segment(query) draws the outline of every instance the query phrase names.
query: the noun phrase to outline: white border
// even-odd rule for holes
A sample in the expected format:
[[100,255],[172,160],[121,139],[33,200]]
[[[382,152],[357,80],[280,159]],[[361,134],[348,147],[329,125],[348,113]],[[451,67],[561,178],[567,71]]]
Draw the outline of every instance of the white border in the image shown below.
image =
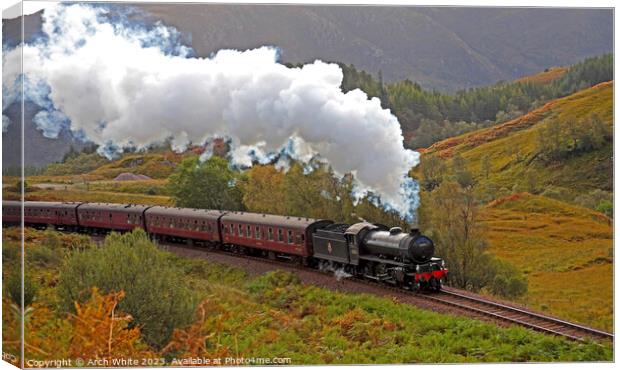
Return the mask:
[[[507,0],[502,1],[486,0],[469,1],[465,0],[451,0],[447,1],[427,0],[420,1],[392,0],[383,1],[377,0],[315,0],[311,1],[297,0],[270,0],[266,1],[248,0],[207,1],[160,0],[140,1],[115,0],[119,2],[135,3],[140,2],[165,3],[177,2],[182,3],[198,2],[209,3],[243,3],[300,4],[317,4],[332,5],[336,4],[355,5],[371,4],[376,5],[444,6],[493,7],[565,7],[588,8],[614,8],[614,22],[615,20],[615,3],[611,0],[592,0],[588,1],[580,0]],[[561,363],[545,364],[468,364],[458,365],[462,369],[492,369],[499,365],[503,369],[516,369],[526,367],[533,370],[544,369],[569,369],[590,370],[593,365],[600,369],[610,369],[615,368],[615,363],[573,363],[569,364]],[[368,369],[381,369],[385,367],[400,369],[422,367],[426,369],[445,369],[456,365],[371,365],[363,368]],[[24,2],[24,14],[30,14],[56,2],[54,1],[28,1]],[[3,18],[14,18],[13,13],[4,11],[18,3],[11,0],[0,0],[0,4],[3,11]],[[618,285],[619,279],[614,266],[614,319],[618,313],[615,289]],[[617,87],[614,83],[614,128],[617,123],[616,108],[618,101]],[[615,193],[615,185],[618,181],[618,163],[614,160],[614,195]],[[16,369],[4,361],[0,361],[0,370],[11,369]],[[614,26],[614,50],[616,50],[618,31]],[[614,231],[620,223],[617,218],[620,214],[616,213],[614,219]],[[614,210],[618,209],[619,201],[614,197]],[[614,66],[616,72],[620,64],[615,57]],[[618,332],[618,320],[614,320],[615,327],[614,333]],[[252,367],[252,369],[274,369],[267,367]],[[302,369],[302,366],[292,366],[286,368]],[[614,154],[615,150],[616,134],[614,130]],[[335,366],[322,366],[319,368],[335,368]],[[614,362],[616,359],[616,351],[614,351]],[[614,252],[615,250],[615,232],[614,234]]]

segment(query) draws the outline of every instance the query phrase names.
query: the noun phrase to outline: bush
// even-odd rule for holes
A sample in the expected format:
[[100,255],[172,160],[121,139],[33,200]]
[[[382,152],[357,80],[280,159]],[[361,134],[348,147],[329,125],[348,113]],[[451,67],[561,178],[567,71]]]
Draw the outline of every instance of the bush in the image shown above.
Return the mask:
[[573,198],[570,192],[567,188],[561,187],[555,187],[551,186],[551,187],[546,188],[544,192],[541,195],[549,198],[561,201],[567,202],[571,202]]
[[63,247],[63,242],[59,234],[56,232],[50,230],[46,230],[44,233],[43,244],[44,245],[52,249],[57,250]]
[[603,203],[603,211],[605,206],[605,202],[613,203],[613,193],[598,189],[596,189],[586,194],[582,194],[576,197],[574,200],[575,203],[584,207],[589,208],[595,210]]
[[62,259],[60,250],[54,250],[48,247],[44,246],[38,246],[31,248],[27,249],[26,254],[26,259],[27,263],[31,263],[41,267],[51,267],[59,265]]
[[599,203],[595,209],[595,210],[604,214],[611,218],[613,217],[613,203],[608,200],[604,200]]
[[514,266],[507,262],[502,261],[496,258],[491,258],[489,265],[489,269],[494,276],[487,288],[492,294],[508,298],[515,298],[524,295],[527,291],[528,285],[527,280]]
[[19,260],[21,248],[19,244],[7,243],[3,243],[2,248],[2,262],[5,267],[11,265],[19,263]]
[[[7,294],[16,306],[21,307],[22,287],[22,277],[19,269],[17,269],[11,273],[7,279],[6,284]],[[24,278],[24,307],[28,307],[34,302],[38,289],[38,287],[32,279],[29,274],[26,274]]]
[[183,270],[168,257],[168,253],[160,251],[149,239],[145,231],[137,230],[123,235],[113,233],[107,237],[102,248],[94,248],[74,252],[61,268],[58,289],[62,304],[67,311],[74,310],[74,302],[84,303],[90,298],[92,287],[97,287],[104,293],[124,291],[127,297],[119,304],[119,310],[131,314],[134,318],[132,325],[140,326],[144,341],[159,349],[168,342],[174,329],[190,323],[197,301],[183,279],[184,275]]

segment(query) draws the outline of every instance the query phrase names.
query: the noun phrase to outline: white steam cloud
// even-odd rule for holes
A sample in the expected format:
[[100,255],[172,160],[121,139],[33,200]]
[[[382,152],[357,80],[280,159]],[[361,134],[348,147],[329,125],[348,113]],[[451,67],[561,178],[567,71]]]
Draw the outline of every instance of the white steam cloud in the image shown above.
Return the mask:
[[[407,176],[409,169],[418,163],[418,154],[404,148],[402,132],[396,117],[381,107],[378,98],[369,99],[360,89],[344,93],[339,89],[344,75],[338,65],[316,61],[298,68],[290,68],[278,63],[278,50],[273,47],[263,47],[248,51],[222,50],[209,58],[190,57],[192,51],[176,42],[176,31],[159,24],[149,29],[109,21],[103,8],[79,5],[46,8],[43,18],[43,37],[39,40],[4,53],[3,66],[18,61],[23,50],[26,95],[43,109],[35,116],[35,123],[45,136],[55,138],[64,127],[100,145],[100,152],[111,158],[125,147],[140,148],[171,138],[174,149],[182,152],[190,143],[201,144],[218,137],[229,139],[232,147],[230,158],[231,164],[248,168],[254,163],[270,163],[279,158],[278,166],[286,168],[282,155],[307,164],[326,161],[339,176],[351,172],[356,180],[356,192],[359,197],[370,192],[380,197],[384,205],[410,217],[417,206],[417,184]],[[20,80],[19,69],[4,68],[3,91],[14,90]]]

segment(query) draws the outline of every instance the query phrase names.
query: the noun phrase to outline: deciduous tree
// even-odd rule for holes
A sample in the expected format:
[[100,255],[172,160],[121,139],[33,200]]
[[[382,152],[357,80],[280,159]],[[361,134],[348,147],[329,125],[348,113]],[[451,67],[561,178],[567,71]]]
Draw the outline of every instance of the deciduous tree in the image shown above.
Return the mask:
[[182,161],[169,179],[168,188],[176,205],[182,207],[230,210],[242,210],[242,194],[236,183],[238,179],[236,174],[230,169],[227,160],[215,156],[202,163],[198,157],[191,157]]

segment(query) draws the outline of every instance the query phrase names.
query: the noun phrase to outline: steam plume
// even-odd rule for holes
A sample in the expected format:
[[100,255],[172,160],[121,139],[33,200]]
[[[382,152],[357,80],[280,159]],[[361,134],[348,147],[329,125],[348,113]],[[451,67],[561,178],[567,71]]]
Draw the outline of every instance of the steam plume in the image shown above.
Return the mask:
[[[278,62],[279,49],[267,46],[245,51],[220,50],[209,58],[193,57],[190,49],[178,43],[178,31],[159,24],[149,28],[131,26],[122,22],[111,22],[104,8],[79,5],[60,5],[45,10],[43,17],[43,38],[5,53],[3,65],[15,62],[23,51],[26,96],[42,108],[34,122],[46,137],[57,137],[64,127],[100,145],[100,153],[111,158],[127,147],[141,148],[171,138],[174,150],[183,151],[190,143],[201,144],[217,137],[228,138],[232,146],[230,161],[234,166],[249,167],[254,163],[269,163],[282,154],[306,164],[321,162],[329,163],[337,174],[353,173],[356,180],[356,195],[362,196],[370,192],[380,197],[383,204],[410,218],[417,205],[417,184],[407,176],[408,170],[419,162],[417,153],[404,149],[402,132],[396,117],[381,107],[378,98],[369,99],[360,89],[344,93],[339,89],[344,75],[338,65],[316,61],[298,68],[289,68]],[[14,90],[19,82],[19,71],[7,68],[3,77],[3,91]]]

